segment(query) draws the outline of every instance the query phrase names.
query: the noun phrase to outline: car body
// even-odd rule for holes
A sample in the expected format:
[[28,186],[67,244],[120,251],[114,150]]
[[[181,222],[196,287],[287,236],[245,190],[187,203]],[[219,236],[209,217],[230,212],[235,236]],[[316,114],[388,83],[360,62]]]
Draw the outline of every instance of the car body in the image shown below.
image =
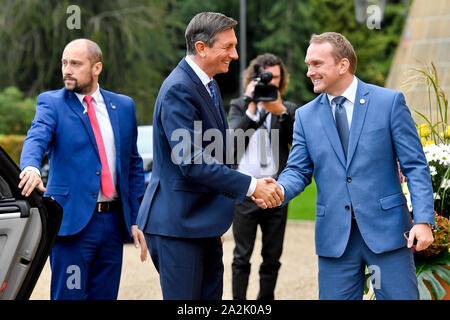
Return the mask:
[[24,300],[29,298],[40,275],[57,235],[62,219],[62,208],[55,200],[49,197],[43,197],[39,191],[35,191],[28,197],[23,197],[18,187],[20,170],[4,150],[0,146],[0,300]]
[[142,126],[138,126],[138,130],[137,145],[138,151],[141,156],[143,160],[143,164],[145,177],[145,183],[148,184],[151,174],[152,170],[153,158],[153,125],[144,125]]

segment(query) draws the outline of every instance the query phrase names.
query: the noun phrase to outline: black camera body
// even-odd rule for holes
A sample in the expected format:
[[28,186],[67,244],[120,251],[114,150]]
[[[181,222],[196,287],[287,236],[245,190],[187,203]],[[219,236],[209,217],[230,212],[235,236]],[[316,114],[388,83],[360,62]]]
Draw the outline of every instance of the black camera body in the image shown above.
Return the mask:
[[254,75],[253,80],[257,81],[253,94],[252,99],[255,102],[268,102],[277,100],[278,96],[278,89],[276,86],[269,84],[272,79],[273,75],[272,73],[268,71],[263,69],[260,64],[254,64]]

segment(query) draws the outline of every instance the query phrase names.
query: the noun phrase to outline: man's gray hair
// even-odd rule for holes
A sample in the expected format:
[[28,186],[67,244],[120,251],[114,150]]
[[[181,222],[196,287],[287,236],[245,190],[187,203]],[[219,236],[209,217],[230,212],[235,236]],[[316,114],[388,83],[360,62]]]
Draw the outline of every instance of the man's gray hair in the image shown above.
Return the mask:
[[187,52],[188,55],[196,55],[195,43],[198,41],[204,42],[208,47],[212,47],[216,39],[216,34],[222,31],[233,28],[237,25],[237,21],[220,13],[210,12],[202,12],[193,17],[188,25],[185,33]]

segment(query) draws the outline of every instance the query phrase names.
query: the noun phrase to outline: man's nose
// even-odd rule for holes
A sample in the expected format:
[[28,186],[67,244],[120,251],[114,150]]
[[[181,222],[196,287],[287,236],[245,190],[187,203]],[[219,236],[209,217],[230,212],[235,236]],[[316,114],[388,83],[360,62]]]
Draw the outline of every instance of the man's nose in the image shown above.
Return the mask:
[[236,48],[233,48],[233,49],[230,55],[230,58],[236,60],[239,58],[238,52],[237,52]]

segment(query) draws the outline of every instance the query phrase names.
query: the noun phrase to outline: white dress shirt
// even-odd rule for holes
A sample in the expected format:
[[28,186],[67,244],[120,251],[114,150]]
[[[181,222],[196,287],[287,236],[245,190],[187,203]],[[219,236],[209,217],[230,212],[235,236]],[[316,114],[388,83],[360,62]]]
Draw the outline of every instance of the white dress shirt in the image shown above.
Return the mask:
[[[242,173],[250,175],[256,178],[275,177],[277,173],[277,168],[273,160],[270,136],[271,122],[272,115],[269,111],[264,121],[265,128],[260,126],[251,137],[244,154],[241,159],[237,170]],[[251,120],[258,123],[261,117],[261,113],[263,109],[261,105],[258,103],[256,114],[252,114],[247,108],[246,114]],[[265,137],[265,150],[261,150],[261,141],[263,130],[265,130],[267,134]],[[266,158],[267,166],[261,166],[261,157],[264,151]]]
[[[185,57],[185,59],[188,64],[193,70],[199,78],[207,90],[211,97],[211,93],[208,86],[208,83],[213,80],[213,79],[208,76],[193,60],[189,55]],[[253,176],[248,190],[246,195],[249,197],[250,196],[254,193],[255,189],[256,189],[257,181]]]
[[[101,94],[99,85],[97,83],[97,90],[92,94],[93,100],[92,101],[101,132],[106,153],[109,167],[113,181],[115,187],[117,182],[116,169],[116,152],[115,145],[114,134],[109,116],[102,94]],[[116,190],[110,199],[103,195],[100,188],[98,195],[98,202],[104,202],[111,201],[119,197]],[[87,110],[87,103],[84,99],[85,95],[77,93],[75,94],[85,109],[82,115],[88,117]]]
[[[356,98],[357,84],[358,84],[357,79],[354,75],[353,80],[349,87],[340,95],[343,96],[347,99],[344,103],[343,105],[346,111],[348,123],[348,128],[350,129],[351,127],[354,104]],[[335,115],[336,103],[332,100],[337,96],[333,96],[329,94],[327,94],[332,110],[333,117],[335,117]]]

